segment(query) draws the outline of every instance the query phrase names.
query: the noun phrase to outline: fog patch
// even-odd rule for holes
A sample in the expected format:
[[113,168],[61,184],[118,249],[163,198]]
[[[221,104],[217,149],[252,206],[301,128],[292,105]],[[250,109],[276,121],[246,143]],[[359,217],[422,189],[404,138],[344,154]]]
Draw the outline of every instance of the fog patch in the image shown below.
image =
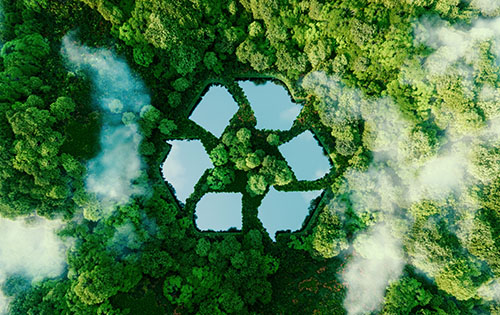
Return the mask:
[[491,283],[483,284],[478,290],[478,295],[482,298],[488,301],[492,301],[500,302],[500,284],[498,280],[497,279],[490,282]]
[[500,18],[488,19],[479,19],[474,22],[471,27],[452,26],[449,22],[435,18],[423,18],[419,22],[414,24],[414,42],[416,45],[423,44],[436,50],[428,57],[427,57],[424,64],[426,69],[431,74],[443,74],[453,65],[458,61],[462,59],[468,63],[472,63],[479,55],[479,50],[478,43],[488,40],[494,41],[497,58],[500,55],[500,49],[498,41],[500,33]]
[[500,6],[500,0],[472,0],[471,3],[472,6],[480,10],[481,13],[486,16],[494,16],[498,15]]
[[404,264],[403,254],[400,240],[395,238],[391,233],[390,229],[387,225],[381,224],[373,227],[365,233],[358,235],[353,244],[355,251],[345,270],[344,279],[348,288],[344,303],[345,307],[349,314],[365,314],[380,309],[385,293],[386,287],[391,281],[395,281],[400,277]]
[[[150,103],[150,97],[145,86],[139,77],[133,73],[124,59],[115,56],[110,50],[93,48],[82,45],[74,39],[74,35],[71,33],[62,38],[62,50],[63,54],[70,62],[73,70],[87,70],[91,73],[91,77],[94,84],[94,98],[104,112],[110,114],[129,112],[139,113],[144,107]],[[120,116],[105,117],[109,120],[121,120]]]
[[[385,244],[388,252],[381,250],[381,255],[389,257],[392,263],[387,262],[387,269],[381,268],[383,259],[374,255],[367,254],[361,259],[355,253],[352,260],[347,263],[347,272],[343,277],[347,287],[347,294],[344,304],[350,315],[378,310],[381,305],[386,287],[390,281],[397,280],[404,264],[401,245],[399,241],[412,225],[413,219],[406,214],[406,210],[413,203],[425,200],[443,201],[451,197],[456,199],[455,208],[472,211],[478,207],[467,195],[469,188],[478,183],[481,179],[474,176],[474,170],[478,167],[474,161],[474,153],[480,145],[490,145],[500,134],[498,124],[491,120],[481,124],[465,136],[447,130],[436,144],[413,123],[403,117],[397,105],[389,97],[379,98],[364,97],[361,92],[343,85],[338,77],[316,72],[305,77],[301,85],[320,99],[320,114],[322,121],[333,128],[332,135],[348,137],[344,132],[349,129],[352,122],[360,121],[364,123],[363,145],[373,153],[373,160],[366,168],[350,167],[345,171],[343,182],[337,194],[348,197],[353,210],[361,217],[372,216],[368,223],[373,225],[369,230],[358,235],[353,245],[356,250],[357,243],[362,241],[376,249]],[[342,205],[343,201],[339,198],[332,200],[333,204]],[[362,283],[373,284],[376,289],[362,287]],[[396,232],[396,237],[386,232],[392,229]],[[335,209],[346,209],[344,205]]]
[[134,180],[139,177],[141,173],[142,163],[138,150],[141,138],[136,125],[114,127],[104,126],[101,132],[101,141],[102,151],[97,157],[89,161],[87,166],[88,172],[86,183],[88,191],[96,194],[101,200],[114,202],[120,204],[126,204],[131,196],[142,192],[142,187],[133,184]]
[[420,199],[423,196],[431,196],[432,199],[441,199],[445,198],[447,194],[451,190],[458,188],[459,183],[463,181],[464,177],[463,171],[466,161],[460,156],[449,155],[437,158],[425,164],[418,177],[418,180],[420,184],[415,187],[418,191],[416,200]]
[[67,34],[62,41],[62,54],[69,62],[70,67],[73,71],[84,70],[88,71],[93,83],[93,97],[103,114],[103,124],[100,139],[102,151],[94,158],[88,162],[87,169],[86,187],[88,192],[95,194],[104,206],[122,205],[128,202],[133,195],[142,193],[144,188],[136,182],[144,167],[138,148],[142,138],[135,121],[129,119],[126,126],[122,121],[122,113],[138,115],[148,109],[150,98],[144,84],[130,69],[124,60],[115,56],[109,50],[91,48],[81,45],[74,40],[72,34]]
[[132,250],[136,250],[140,248],[142,243],[138,236],[136,232],[136,228],[132,222],[128,221],[116,227],[113,237],[108,240],[108,249],[116,252],[122,255],[127,253]]
[[[59,276],[64,271],[66,264],[66,252],[68,244],[63,242],[55,233],[62,227],[62,222],[58,220],[48,220],[37,217],[26,220],[19,219],[15,220],[0,218],[0,230],[2,233],[0,240],[0,285],[5,289],[4,285],[9,276],[19,275],[32,283],[40,281],[46,278],[51,278]],[[1,291],[0,298],[0,314],[7,313],[10,298]]]

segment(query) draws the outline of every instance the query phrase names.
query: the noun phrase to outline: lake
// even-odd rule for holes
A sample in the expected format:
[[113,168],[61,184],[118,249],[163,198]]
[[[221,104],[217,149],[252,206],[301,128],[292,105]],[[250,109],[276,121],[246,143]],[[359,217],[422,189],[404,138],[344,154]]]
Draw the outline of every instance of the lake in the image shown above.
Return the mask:
[[[289,130],[302,107],[293,102],[284,87],[270,81],[261,85],[257,85],[251,81],[240,81],[239,84],[244,90],[257,118],[257,128],[264,129]],[[167,141],[173,146],[162,167],[164,178],[175,188],[177,197],[183,203],[193,191],[195,185],[206,169],[213,166],[200,141]],[[280,192],[271,187],[270,191],[265,197],[259,210],[259,217],[273,239],[276,231],[300,229],[305,218],[311,201],[321,193],[320,191],[306,192]],[[280,146],[279,149],[299,180],[315,180],[327,174],[330,169],[329,160],[310,131],[306,131],[290,141]],[[207,193],[196,205],[196,224],[200,230],[225,231],[232,227],[241,229],[241,193]],[[190,118],[219,138],[238,108],[236,103],[225,87],[212,86],[195,109]]]
[[264,198],[258,212],[258,216],[264,226],[272,239],[275,240],[275,233],[278,231],[288,230],[295,231],[301,228],[304,221],[308,213],[308,209],[311,201],[320,195],[322,191],[296,192],[286,192],[278,191],[272,187]]
[[300,112],[301,108],[299,104],[293,102],[286,89],[282,86],[270,81],[258,85],[251,81],[241,81],[237,82],[244,91],[256,117],[258,129],[283,130],[287,130],[291,128],[295,119]]
[[315,180],[320,178],[329,172],[330,168],[329,158],[323,154],[323,150],[310,131],[305,131],[305,132],[294,138],[290,141],[280,146],[279,150],[294,172],[298,180]]
[[191,121],[192,120],[217,137],[221,136],[225,128],[228,124],[233,115],[237,112],[238,106],[231,95],[226,88],[219,86],[211,86],[208,91],[203,97],[194,110],[190,117]]
[[196,226],[201,230],[225,231],[232,227],[234,227],[241,230],[242,226],[242,195],[238,193],[206,193],[197,204],[195,213],[197,217],[196,222]]
[[172,147],[165,161],[162,166],[162,172],[164,179],[170,183],[175,189],[178,200],[184,203],[186,200],[194,190],[195,185],[206,170],[206,169],[214,167],[213,166],[202,144],[199,140],[193,140],[189,141],[183,140],[167,141]]

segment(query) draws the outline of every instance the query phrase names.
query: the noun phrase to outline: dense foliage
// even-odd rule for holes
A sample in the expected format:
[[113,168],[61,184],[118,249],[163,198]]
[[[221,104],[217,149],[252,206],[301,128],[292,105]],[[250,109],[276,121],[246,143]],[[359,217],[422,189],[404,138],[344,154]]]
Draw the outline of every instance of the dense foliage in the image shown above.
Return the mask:
[[[60,237],[74,240],[63,276],[29,284],[20,275],[10,275],[1,289],[12,298],[11,313],[20,314],[345,314],[343,302],[348,289],[342,275],[355,254],[350,246],[357,237],[380,222],[393,222],[407,262],[399,278],[388,285],[380,312],[387,314],[432,314],[499,313],[497,280],[500,276],[500,143],[495,137],[486,139],[482,131],[500,112],[496,90],[500,88],[494,43],[486,40],[479,45],[477,58],[442,74],[429,72],[423,61],[437,49],[416,40],[415,23],[428,16],[466,28],[481,14],[473,2],[454,0],[355,0],[351,1],[283,0],[65,0],[3,0],[0,61],[0,216],[12,218],[35,214],[49,218],[64,218],[66,224]],[[148,189],[124,204],[116,204],[107,216],[96,215],[105,206],[84,188],[88,162],[99,153],[103,115],[94,104],[91,74],[84,69],[70,72],[60,51],[62,38],[70,31],[85,45],[112,50],[123,58],[144,81],[151,94],[151,104],[137,117],[132,113],[123,113],[121,121],[125,126],[137,122],[142,139],[138,149],[147,167],[138,180]],[[462,138],[469,160],[467,178],[474,179],[458,194],[409,200],[386,196],[395,193],[370,175],[390,168],[387,177],[402,187],[414,187],[404,179],[410,171],[423,165],[448,143]],[[290,131],[257,130],[248,101],[235,81],[245,77],[261,82],[270,78],[284,85],[304,107]],[[173,189],[162,178],[158,167],[169,151],[166,139],[201,139],[215,167],[205,173],[184,206],[176,200]],[[324,189],[323,197],[313,202],[302,230],[296,233],[280,233],[273,243],[256,215],[262,196],[272,185],[284,191]],[[194,223],[194,206],[205,192],[236,191],[244,193],[243,230],[223,233],[199,232]],[[304,131],[311,129],[333,164],[329,175],[314,182],[298,181],[276,147]],[[241,108],[219,140],[188,119],[196,103],[211,84],[224,85],[231,93]],[[377,165],[383,148],[393,148],[398,154]],[[386,123],[394,109],[401,124]],[[370,198],[362,208],[357,193]],[[356,183],[352,174],[368,174]],[[466,80],[462,69],[472,69]]]

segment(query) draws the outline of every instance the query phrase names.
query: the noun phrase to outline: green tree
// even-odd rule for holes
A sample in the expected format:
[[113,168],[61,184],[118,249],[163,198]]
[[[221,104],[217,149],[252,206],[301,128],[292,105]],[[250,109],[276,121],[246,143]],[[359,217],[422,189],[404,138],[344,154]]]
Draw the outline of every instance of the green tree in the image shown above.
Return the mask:
[[134,61],[138,64],[144,67],[149,67],[149,66],[153,61],[153,59],[155,55],[153,49],[148,45],[144,45],[142,46],[134,47],[133,52]]
[[191,82],[187,79],[185,77],[181,77],[177,79],[172,83],[172,86],[176,91],[181,92],[185,91],[187,89],[191,86]]
[[211,189],[218,190],[225,188],[225,187],[233,182],[235,177],[234,171],[230,168],[224,167],[217,167],[213,169],[212,169],[209,174],[207,178],[207,183]]
[[173,120],[166,119],[162,119],[159,124],[159,131],[165,135],[170,135],[173,131],[177,130],[177,126],[174,122]]
[[381,314],[409,314],[415,312],[416,306],[424,307],[430,304],[433,297],[432,293],[427,291],[418,280],[408,277],[404,277],[399,280],[391,284],[387,290],[384,300],[384,306]]
[[268,184],[264,176],[259,174],[249,174],[247,186],[247,191],[252,194],[257,195],[262,195],[267,190]]
[[312,247],[314,250],[316,255],[326,258],[331,258],[337,256],[340,252],[340,251],[348,248],[348,244],[345,232],[339,218],[330,207],[326,206],[321,211],[316,225],[313,229],[312,238]]
[[72,99],[68,97],[59,97],[56,101],[50,105],[50,110],[52,115],[59,121],[63,121],[67,120],[74,111],[76,106]]
[[205,54],[205,55],[203,60],[204,64],[207,68],[207,69],[212,70],[215,74],[219,75],[222,73],[223,69],[223,65],[219,59],[217,57],[216,53],[210,51]]
[[215,166],[220,166],[225,165],[228,161],[228,157],[229,159],[228,153],[223,144],[219,144],[210,152],[209,156],[212,162]]
[[280,140],[278,135],[274,134],[269,134],[266,139],[266,140],[269,144],[273,146],[277,146],[279,144]]
[[245,160],[246,161],[246,165],[249,169],[253,169],[257,167],[262,163],[265,152],[262,150],[258,150],[249,154],[248,154]]

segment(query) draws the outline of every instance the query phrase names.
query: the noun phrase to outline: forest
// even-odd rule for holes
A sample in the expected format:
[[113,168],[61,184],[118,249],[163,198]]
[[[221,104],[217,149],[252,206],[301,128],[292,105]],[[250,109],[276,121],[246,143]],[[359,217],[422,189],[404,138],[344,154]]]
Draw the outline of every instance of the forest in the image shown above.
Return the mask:
[[[489,0],[0,0],[0,314],[500,314],[500,0]],[[250,102],[237,81],[248,80],[260,84],[271,81],[285,88],[301,110],[289,130],[258,129]],[[175,187],[163,179],[160,167],[170,153],[170,140],[200,140],[214,167],[205,171],[184,203],[177,198]],[[320,196],[312,201],[300,231],[278,231],[275,242],[256,214],[270,188],[286,192],[322,191]],[[195,205],[207,193],[241,192],[243,205],[241,230],[201,231],[196,225]],[[316,180],[299,180],[277,147],[310,130],[331,165],[327,174]],[[239,108],[219,138],[189,118],[201,99],[213,85],[227,88]]]

